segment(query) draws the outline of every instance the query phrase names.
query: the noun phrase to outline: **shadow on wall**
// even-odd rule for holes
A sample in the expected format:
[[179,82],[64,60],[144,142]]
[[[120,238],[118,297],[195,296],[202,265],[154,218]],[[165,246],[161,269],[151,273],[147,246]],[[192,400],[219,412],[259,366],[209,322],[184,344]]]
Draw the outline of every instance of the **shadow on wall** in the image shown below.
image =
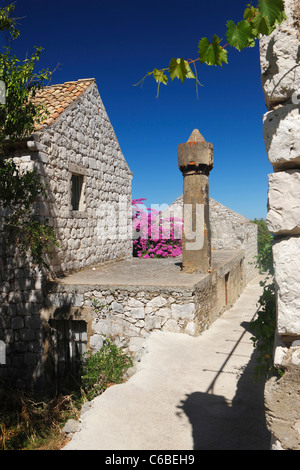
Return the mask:
[[[238,382],[236,394],[231,404],[222,396],[213,394],[214,385],[220,374],[229,373],[224,371],[224,367],[234,352],[235,346],[219,371],[216,371],[216,377],[206,392],[195,392],[187,395],[178,407],[178,416],[185,414],[191,423],[194,443],[193,450],[270,450],[270,434],[266,427],[264,400],[264,382],[254,383],[253,378],[256,361],[256,352],[253,353]],[[244,322],[243,326],[247,328],[249,324]]]
[[0,381],[19,388],[33,388],[36,384],[39,388],[39,380],[43,366],[43,328],[40,312],[43,297],[41,279],[35,268],[28,262],[23,263],[17,253],[11,251],[9,257],[2,256],[0,267],[0,293],[1,297],[0,314],[0,340],[5,344],[5,354],[0,364]]

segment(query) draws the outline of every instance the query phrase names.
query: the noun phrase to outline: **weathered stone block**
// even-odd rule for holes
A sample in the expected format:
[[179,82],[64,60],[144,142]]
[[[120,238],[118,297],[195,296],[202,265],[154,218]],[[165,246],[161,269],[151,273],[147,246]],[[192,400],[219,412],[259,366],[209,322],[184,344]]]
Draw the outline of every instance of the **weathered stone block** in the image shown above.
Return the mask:
[[144,307],[139,307],[141,308],[132,308],[131,310],[131,314],[133,318],[138,319],[143,319],[145,316]]
[[186,332],[184,333],[190,334],[188,335],[194,336],[196,331],[195,323],[194,321],[190,321],[187,325],[184,331]]
[[135,352],[135,353],[141,350],[145,342],[145,339],[140,337],[132,337],[130,340],[129,347],[129,351],[131,352]]
[[300,283],[300,238],[296,236],[280,240],[275,243],[273,247],[273,252],[275,275],[277,290],[277,331],[279,335],[300,335],[300,291],[299,287]]
[[107,336],[110,336],[111,332],[111,324],[110,320],[94,320],[92,323],[92,328],[94,332],[94,333]]
[[291,170],[270,174],[269,177],[269,199],[268,203],[269,207],[269,211],[266,220],[269,230],[276,235],[289,234],[300,234],[300,171],[296,170]]
[[114,312],[117,313],[121,313],[119,314],[123,313],[124,309],[122,304],[114,301],[115,302],[112,302],[111,306]]
[[195,305],[194,303],[190,303],[188,304],[179,305],[177,304],[173,304],[171,308],[172,312],[172,317],[176,320],[192,320],[194,319],[195,311]]
[[265,114],[263,118],[263,133],[266,151],[270,162],[275,170],[292,168],[300,164],[300,141],[299,137],[300,129],[300,105],[288,104],[287,105],[279,107]]
[[164,306],[167,304],[167,300],[164,297],[160,296],[156,296],[158,297],[155,297],[150,301],[147,303],[147,307],[155,308],[159,308]]
[[163,327],[163,331],[172,332],[180,332],[180,328],[176,320],[172,319],[169,319],[165,324]]
[[285,0],[285,11],[287,15],[287,19],[269,36],[260,38],[260,56],[262,76],[261,78],[267,106],[271,106],[276,103],[288,100],[292,95],[295,89],[295,85],[300,79],[299,57],[298,56],[299,38],[293,16],[294,0]]
[[16,317],[12,318],[11,324],[11,328],[14,329],[20,329],[24,328],[24,318],[21,316],[14,316]]
[[35,330],[31,329],[30,329],[25,328],[20,331],[20,340],[23,341],[33,341],[35,338]]
[[104,340],[103,336],[99,335],[100,334],[96,334],[90,337],[90,347],[95,350],[97,351],[101,350],[102,346],[103,346]]
[[130,298],[128,301],[128,306],[131,307],[137,308],[142,307],[145,305],[140,301],[134,298]]
[[145,321],[145,329],[148,331],[155,329],[160,329],[162,325],[162,319],[161,317],[153,316],[151,317],[147,317]]
[[164,317],[165,319],[167,318],[171,318],[171,314],[172,314],[171,308],[165,307],[166,308],[162,308],[157,311],[157,314],[160,316]]

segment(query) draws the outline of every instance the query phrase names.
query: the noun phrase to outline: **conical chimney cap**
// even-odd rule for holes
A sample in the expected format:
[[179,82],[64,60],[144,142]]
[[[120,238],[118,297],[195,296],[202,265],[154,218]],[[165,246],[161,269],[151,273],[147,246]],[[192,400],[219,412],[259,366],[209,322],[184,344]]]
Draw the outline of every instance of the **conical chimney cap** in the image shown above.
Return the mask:
[[194,129],[187,142],[205,142],[205,140],[201,133],[200,133],[198,129]]

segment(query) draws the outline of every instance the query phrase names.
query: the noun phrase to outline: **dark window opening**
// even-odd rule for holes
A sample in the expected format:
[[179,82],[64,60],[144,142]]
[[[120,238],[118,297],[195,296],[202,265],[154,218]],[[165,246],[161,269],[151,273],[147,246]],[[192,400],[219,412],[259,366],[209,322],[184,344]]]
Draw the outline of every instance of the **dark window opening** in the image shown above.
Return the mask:
[[71,200],[72,210],[77,211],[81,209],[81,203],[83,188],[83,175],[72,174],[71,179]]
[[51,329],[51,335],[53,351],[53,356],[55,368],[55,374],[58,379],[64,378],[71,374],[75,377],[80,373],[81,356],[88,350],[87,343],[87,325],[85,321],[75,320],[55,320],[51,319],[49,322]]
[[228,303],[228,288],[229,274],[231,273],[227,273],[225,276],[225,305],[229,304]]

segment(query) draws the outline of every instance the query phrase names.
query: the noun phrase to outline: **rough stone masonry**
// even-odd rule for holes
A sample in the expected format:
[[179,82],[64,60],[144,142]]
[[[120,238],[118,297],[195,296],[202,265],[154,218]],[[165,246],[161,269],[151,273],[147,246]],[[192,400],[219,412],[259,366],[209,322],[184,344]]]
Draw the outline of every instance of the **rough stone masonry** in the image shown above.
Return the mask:
[[209,218],[209,173],[213,166],[213,144],[207,143],[198,130],[194,130],[186,143],[179,145],[178,150],[178,164],[183,176],[183,187],[184,227],[182,245],[182,269],[186,272],[193,272],[197,271],[205,273],[209,272],[211,268],[211,238]]
[[266,149],[274,171],[269,177],[269,197],[267,222],[269,230],[275,235],[273,250],[277,304],[277,325],[274,361],[276,366],[285,369],[285,375],[279,380],[272,378],[266,385],[266,394],[267,421],[273,436],[273,449],[300,450],[300,359],[300,210],[300,97],[300,31],[299,26],[300,0],[285,0],[285,10],[288,17],[271,35],[260,40],[260,51],[263,88],[268,111],[263,118],[263,131]]
[[[125,159],[99,93],[95,79],[83,79],[62,84],[45,87],[36,94],[37,104],[44,104],[48,112],[46,121],[39,125],[33,135],[8,147],[6,154],[7,158],[13,158],[22,171],[36,169],[47,184],[48,198],[37,203],[36,213],[47,218],[56,230],[59,246],[52,254],[53,258],[49,260],[52,277],[81,269],[96,264],[132,257],[131,224],[131,213],[127,212],[124,218],[110,216],[119,210],[121,201],[131,208],[131,186],[132,174]],[[49,276],[35,267],[28,258],[25,264],[17,252],[6,253],[0,243],[0,342],[5,345],[5,361],[0,362],[0,377],[21,387],[38,382],[43,372],[44,362],[44,324],[40,313],[44,299],[44,285]],[[74,205],[73,196],[72,178],[81,183],[81,190],[78,194],[78,204]],[[109,232],[114,227],[117,237]],[[105,232],[106,236],[100,237],[99,232]]]

